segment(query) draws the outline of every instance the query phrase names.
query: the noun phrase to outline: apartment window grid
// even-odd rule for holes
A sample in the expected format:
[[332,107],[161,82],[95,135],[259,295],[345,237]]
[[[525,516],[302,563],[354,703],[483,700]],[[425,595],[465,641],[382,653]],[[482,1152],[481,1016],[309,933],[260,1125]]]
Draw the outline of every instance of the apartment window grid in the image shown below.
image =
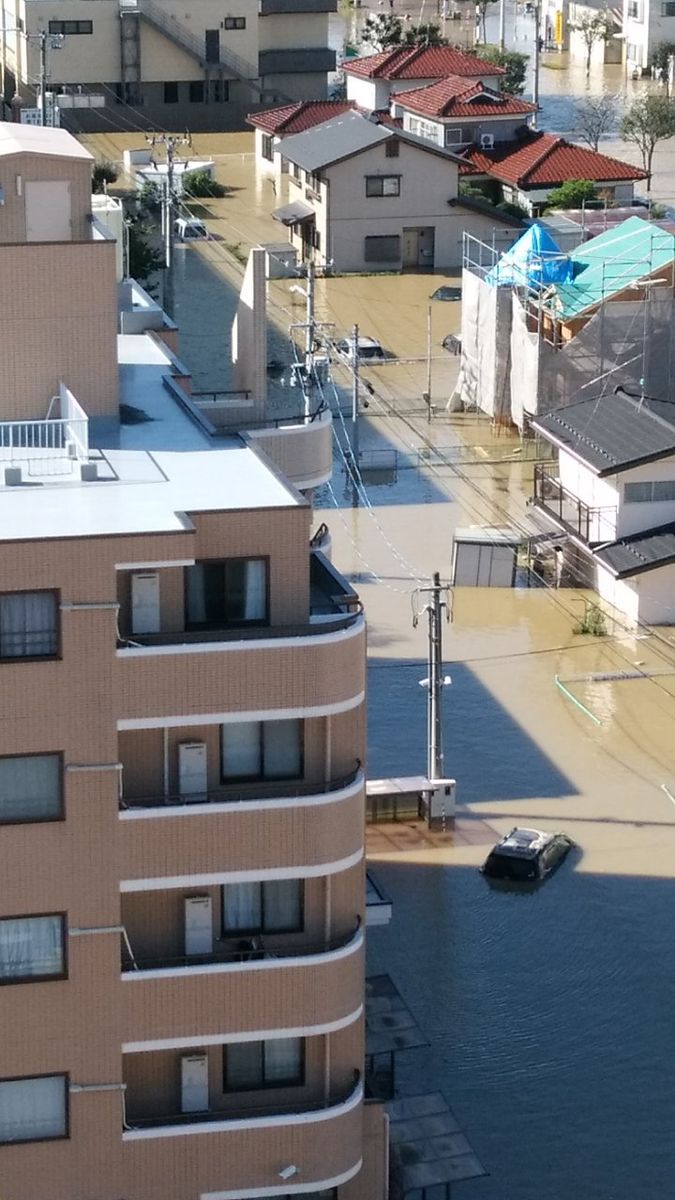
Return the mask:
[[65,1073],[31,1077],[14,1077],[0,1080],[0,1144],[8,1144],[69,1138],[69,1115],[68,1096],[69,1078]]
[[53,35],[89,35],[93,34],[93,20],[63,20],[49,19],[48,32]]
[[269,561],[265,558],[238,558],[234,559],[203,561],[186,570],[186,624],[188,629],[217,628],[230,625],[269,624],[268,587]]
[[0,984],[26,983],[67,978],[66,954],[65,914],[41,914],[0,918]]
[[280,1038],[253,1042],[231,1043],[224,1048],[224,1067],[223,1071],[224,1091],[237,1092],[304,1085],[305,1080],[305,1043],[303,1038]]
[[8,660],[56,657],[58,652],[58,616],[57,593],[49,591],[34,592],[16,592],[0,594],[0,660]]
[[660,502],[675,501],[675,481],[666,480],[662,481],[633,482],[624,484],[624,502],[629,503]]
[[303,723],[301,719],[288,719],[263,721],[257,720],[228,723],[221,725],[221,782],[226,783],[242,781],[298,779],[302,777],[304,766]]
[[300,932],[304,929],[304,881],[300,879],[270,880],[225,884],[222,888],[222,922],[223,932],[226,936]]
[[62,820],[64,816],[63,803],[63,762],[60,753],[0,757],[0,825]]
[[398,175],[381,175],[377,176],[365,176],[365,193],[367,198],[392,197],[400,197],[400,191],[401,177]]

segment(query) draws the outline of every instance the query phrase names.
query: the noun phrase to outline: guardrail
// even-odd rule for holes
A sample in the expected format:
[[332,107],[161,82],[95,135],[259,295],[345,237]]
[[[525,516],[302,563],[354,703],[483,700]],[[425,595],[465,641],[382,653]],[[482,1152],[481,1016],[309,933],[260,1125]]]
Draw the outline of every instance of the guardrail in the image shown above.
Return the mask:
[[138,798],[123,797],[120,801],[120,809],[188,806],[192,804],[237,804],[247,801],[267,800],[305,797],[311,795],[324,795],[339,791],[355,783],[361,771],[361,763],[357,760],[354,769],[349,775],[336,780],[320,782],[305,781],[288,783],[281,781],[260,782],[252,783],[244,790],[199,793],[187,795],[179,794],[147,796]]

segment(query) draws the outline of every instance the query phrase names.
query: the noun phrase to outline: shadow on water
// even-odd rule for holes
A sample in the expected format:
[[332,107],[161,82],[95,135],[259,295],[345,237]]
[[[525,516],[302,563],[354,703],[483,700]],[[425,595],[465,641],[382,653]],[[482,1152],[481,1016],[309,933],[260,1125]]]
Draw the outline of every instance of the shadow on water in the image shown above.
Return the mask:
[[368,973],[389,972],[430,1042],[428,1048],[397,1056],[398,1092],[442,1089],[489,1176],[466,1185],[466,1195],[474,1200],[659,1200],[673,1194],[675,1097],[670,1062],[673,1039],[671,1011],[675,984],[672,924],[673,882],[665,879],[583,873],[583,855],[572,857],[536,892],[490,890],[477,869],[456,865],[422,865],[413,861],[377,861],[375,872],[394,902],[392,924],[370,932]]
[[[462,780],[461,803],[512,801],[527,798],[575,795],[578,789],[545,754],[464,663],[451,663],[449,668],[453,682],[443,711],[446,763],[450,775]],[[427,662],[382,658],[370,659],[368,674],[369,773],[371,777],[405,776],[424,772],[426,763],[426,692],[418,683],[427,673]]]

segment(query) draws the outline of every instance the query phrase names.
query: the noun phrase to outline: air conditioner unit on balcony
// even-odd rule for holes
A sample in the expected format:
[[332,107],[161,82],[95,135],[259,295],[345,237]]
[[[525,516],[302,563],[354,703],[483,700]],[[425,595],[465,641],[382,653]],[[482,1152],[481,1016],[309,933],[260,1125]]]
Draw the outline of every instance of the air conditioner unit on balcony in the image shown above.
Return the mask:
[[481,134],[480,140],[480,144],[482,149],[494,149],[494,134]]

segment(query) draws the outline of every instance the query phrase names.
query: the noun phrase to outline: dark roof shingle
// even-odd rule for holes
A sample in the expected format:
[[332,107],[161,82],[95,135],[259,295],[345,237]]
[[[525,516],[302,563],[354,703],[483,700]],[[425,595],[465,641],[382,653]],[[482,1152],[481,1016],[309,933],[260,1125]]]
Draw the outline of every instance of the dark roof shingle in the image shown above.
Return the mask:
[[614,474],[644,462],[652,461],[675,454],[675,402],[638,399],[618,389],[615,393],[588,399],[558,409],[544,416],[533,419],[532,426],[558,447],[571,453],[599,476]]
[[643,531],[604,545],[594,551],[594,556],[618,578],[626,578],[675,562],[675,522],[666,524]]

